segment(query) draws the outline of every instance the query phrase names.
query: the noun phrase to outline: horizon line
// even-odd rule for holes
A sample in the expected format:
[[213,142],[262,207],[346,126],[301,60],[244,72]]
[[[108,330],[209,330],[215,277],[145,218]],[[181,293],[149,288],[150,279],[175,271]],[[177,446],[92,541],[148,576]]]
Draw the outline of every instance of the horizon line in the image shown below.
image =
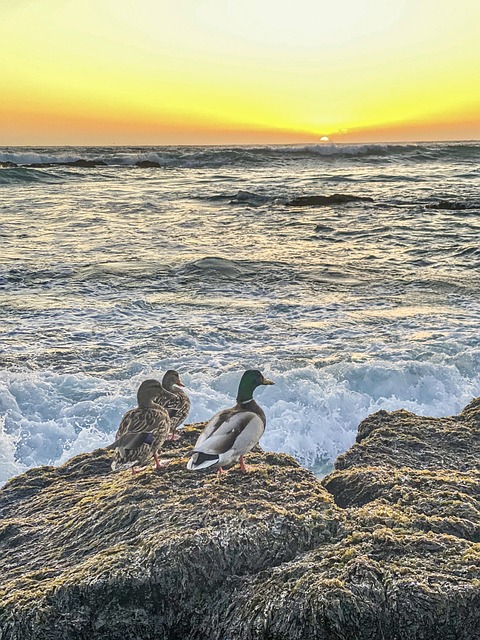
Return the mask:
[[53,143],[27,145],[25,144],[4,144],[0,143],[0,148],[56,148],[54,147],[72,148],[132,147],[231,147],[242,147],[247,146],[252,147],[257,146],[261,147],[282,146],[300,146],[317,145],[321,146],[338,145],[346,146],[357,145],[382,145],[386,144],[393,145],[418,144],[424,144],[480,142],[480,138],[461,138],[457,139],[420,140],[410,139],[401,141],[397,140],[347,141],[337,141],[333,140],[325,141],[313,141],[258,143],[240,143],[236,142],[228,143],[156,143],[111,143],[101,144],[97,143],[93,144],[51,144]]

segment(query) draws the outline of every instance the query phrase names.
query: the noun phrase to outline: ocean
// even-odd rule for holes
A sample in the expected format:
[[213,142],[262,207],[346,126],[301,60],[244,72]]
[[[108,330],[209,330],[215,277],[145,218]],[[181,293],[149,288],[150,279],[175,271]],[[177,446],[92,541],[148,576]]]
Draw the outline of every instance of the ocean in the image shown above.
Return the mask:
[[[480,389],[480,142],[455,143],[202,147],[0,148],[0,334],[0,483],[30,467],[45,464],[59,465],[73,455],[111,443],[123,413],[135,404],[136,389],[143,378],[160,377],[167,368],[178,368],[193,403],[189,422],[207,420],[215,411],[233,405],[239,377],[245,368],[258,368],[277,384],[256,391],[268,418],[262,446],[269,450],[288,452],[320,475],[354,442],[358,423],[371,412],[403,408],[423,415],[442,416],[458,412]],[[335,195],[363,198],[346,203],[335,197],[315,206],[294,204],[298,197]]]

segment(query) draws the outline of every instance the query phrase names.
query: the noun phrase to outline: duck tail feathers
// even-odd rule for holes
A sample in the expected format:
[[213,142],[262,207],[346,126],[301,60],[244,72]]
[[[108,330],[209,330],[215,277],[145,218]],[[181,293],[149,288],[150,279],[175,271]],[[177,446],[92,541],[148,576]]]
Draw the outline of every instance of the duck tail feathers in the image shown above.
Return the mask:
[[202,453],[203,452],[195,452],[189,460],[187,464],[187,470],[199,470],[218,465],[219,461],[219,455]]
[[114,472],[120,472],[129,469],[133,466],[135,466],[135,461],[126,461],[119,459],[120,460],[116,460],[112,461],[111,466],[111,470]]

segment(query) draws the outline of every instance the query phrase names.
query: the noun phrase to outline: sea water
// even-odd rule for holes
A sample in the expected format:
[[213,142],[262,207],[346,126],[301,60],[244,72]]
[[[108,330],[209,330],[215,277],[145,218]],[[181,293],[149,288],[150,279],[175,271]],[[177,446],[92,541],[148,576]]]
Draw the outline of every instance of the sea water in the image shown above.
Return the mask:
[[[114,148],[0,148],[0,227],[1,249],[0,292],[0,483],[31,466],[61,463],[73,455],[111,443],[123,413],[135,404],[136,389],[143,378],[160,377],[167,368],[178,368],[193,403],[189,421],[207,420],[217,410],[233,405],[240,374],[247,368],[258,368],[277,384],[255,392],[268,417],[262,444],[266,449],[287,452],[319,473],[354,442],[358,422],[373,411],[403,409],[437,417],[455,413],[480,392],[480,142],[436,144]],[[324,206],[292,206],[296,196],[347,194],[372,199]]]

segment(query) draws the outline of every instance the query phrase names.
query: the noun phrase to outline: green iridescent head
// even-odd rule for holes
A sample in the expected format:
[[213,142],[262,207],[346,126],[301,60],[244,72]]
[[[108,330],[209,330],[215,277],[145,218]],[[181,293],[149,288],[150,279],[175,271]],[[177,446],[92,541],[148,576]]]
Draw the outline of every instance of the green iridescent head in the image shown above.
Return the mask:
[[254,390],[259,386],[264,385],[273,385],[273,382],[265,378],[259,370],[248,370],[244,372],[239,385],[237,396],[237,402],[245,402],[252,399]]

